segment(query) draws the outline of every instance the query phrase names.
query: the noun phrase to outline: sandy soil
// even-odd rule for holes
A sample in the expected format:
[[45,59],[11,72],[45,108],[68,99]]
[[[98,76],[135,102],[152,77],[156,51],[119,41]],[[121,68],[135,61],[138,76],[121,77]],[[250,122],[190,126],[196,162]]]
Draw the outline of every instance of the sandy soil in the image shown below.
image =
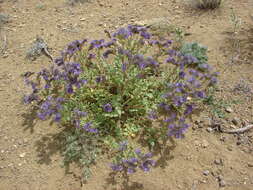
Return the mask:
[[[3,0],[0,4],[0,12],[10,16],[9,22],[3,25],[1,29],[1,35],[7,38],[7,48],[0,59],[0,190],[112,190],[134,190],[140,189],[149,190],[153,189],[162,190],[215,190],[221,188],[228,190],[253,190],[253,129],[241,135],[226,134],[210,130],[211,122],[220,122],[223,128],[238,128],[253,122],[253,106],[252,102],[253,82],[253,21],[250,16],[253,9],[253,0],[227,0],[219,9],[211,11],[197,10],[190,7],[188,1],[170,0],[141,0],[137,1],[123,0],[96,0],[72,7],[63,0],[37,1],[27,0]],[[21,74],[27,71],[36,71],[51,64],[49,59],[45,56],[39,57],[36,61],[30,62],[25,59],[26,52],[32,42],[38,35],[44,38],[50,48],[53,56],[57,56],[67,43],[76,39],[89,38],[102,38],[104,29],[113,30],[119,26],[153,18],[166,18],[172,23],[182,28],[187,32],[186,41],[196,41],[209,47],[209,63],[221,72],[219,88],[216,93],[218,104],[225,115],[219,119],[213,117],[213,112],[218,110],[217,106],[208,106],[206,111],[196,118],[196,122],[186,135],[185,139],[176,142],[176,146],[171,148],[166,160],[150,173],[137,173],[131,176],[129,185],[114,182],[109,177],[108,162],[100,162],[94,169],[93,177],[85,184],[81,185],[79,177],[79,169],[74,167],[67,175],[61,164],[62,159],[59,154],[57,144],[53,137],[57,135],[61,130],[55,126],[51,126],[46,122],[34,122],[28,114],[28,108],[22,104],[21,99],[28,89],[24,85]],[[240,43],[240,53],[234,53],[232,34],[233,28],[230,20],[231,8],[234,8],[236,15],[243,21],[235,37]],[[235,87],[243,83],[245,88],[234,89]],[[222,106],[224,101],[229,102],[229,107]],[[238,120],[237,124],[233,124],[232,120]]]

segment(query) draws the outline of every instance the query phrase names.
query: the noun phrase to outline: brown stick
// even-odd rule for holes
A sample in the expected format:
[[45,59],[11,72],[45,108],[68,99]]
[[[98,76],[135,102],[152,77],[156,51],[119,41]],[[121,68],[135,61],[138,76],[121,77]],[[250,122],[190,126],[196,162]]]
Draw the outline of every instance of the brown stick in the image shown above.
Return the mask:
[[241,133],[245,133],[244,132],[249,130],[253,128],[253,125],[249,125],[247,126],[242,128],[231,130],[225,130],[221,129],[221,132],[230,134],[234,134],[239,133],[237,134]]

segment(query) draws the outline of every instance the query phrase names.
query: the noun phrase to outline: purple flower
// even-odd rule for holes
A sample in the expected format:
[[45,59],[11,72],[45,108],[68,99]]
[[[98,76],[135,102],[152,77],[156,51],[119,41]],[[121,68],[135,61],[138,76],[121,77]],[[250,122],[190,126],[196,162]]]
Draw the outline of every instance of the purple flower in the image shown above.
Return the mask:
[[125,39],[129,38],[132,34],[132,32],[127,28],[120,28],[118,31],[113,34],[113,37],[117,37]]
[[184,113],[184,115],[188,115],[192,113],[193,111],[193,106],[192,105],[188,105],[187,104],[186,109]]
[[104,105],[103,108],[105,112],[112,112],[112,107],[110,103],[108,103]]
[[159,41],[157,40],[153,40],[149,41],[150,46],[151,45],[155,45],[159,44]]
[[98,133],[98,130],[94,128],[91,128],[92,123],[91,122],[87,122],[82,128],[86,131],[92,133]]
[[132,168],[128,168],[127,171],[128,174],[132,174],[136,171]]
[[127,63],[125,61],[122,65],[122,70],[124,73],[127,69]]
[[154,166],[155,165],[155,161],[153,160],[147,160],[143,162],[140,166],[141,169],[145,172],[149,172],[150,170],[150,166]]
[[186,73],[182,71],[180,73],[179,71],[179,76],[181,79],[185,79],[184,78],[186,75]]
[[37,100],[38,100],[38,96],[35,94],[33,93],[29,95],[25,95],[23,101],[24,99],[24,103],[26,104],[29,104],[34,101]]
[[37,114],[38,118],[42,120],[46,120],[47,114],[44,112],[40,112],[38,113]]
[[84,112],[77,109],[75,109],[74,112],[75,113],[77,117],[85,117],[89,114],[86,112]]
[[55,116],[54,120],[57,122],[59,122],[61,119],[61,114],[60,113],[56,113]]
[[170,116],[163,120],[163,121],[168,123],[173,122],[176,118],[176,114],[174,113],[173,112]]
[[67,87],[66,91],[68,92],[66,93],[72,94],[73,93],[73,89],[72,85],[69,84]]
[[212,78],[211,76],[210,84],[213,85],[217,83],[218,82],[217,78],[213,76]]
[[155,61],[152,57],[147,57],[147,59],[146,60],[148,65],[155,66],[159,66],[159,63]]
[[112,47],[110,46],[114,45],[116,40],[114,40],[104,43],[104,47]]
[[150,33],[149,33],[145,31],[141,31],[140,35],[145,39],[150,39],[151,37]]
[[89,51],[90,50],[95,48],[96,49],[98,49],[104,47],[103,45],[105,41],[106,40],[103,39],[99,40],[92,40],[90,43]]
[[110,166],[113,171],[122,171],[123,169],[123,167],[121,165],[113,164]]
[[178,125],[172,124],[169,125],[168,128],[169,129],[167,135],[170,136],[174,136],[176,138],[182,138],[183,136],[183,134],[189,126],[189,125],[182,122],[181,121]]
[[141,151],[138,147],[136,150],[135,148],[135,153],[138,155],[142,154],[141,153]]
[[169,63],[175,64],[176,62],[174,58],[172,57],[170,57],[166,59],[166,62]]
[[178,96],[174,98],[174,102],[175,106],[179,107],[183,105],[182,104],[186,102],[187,101],[186,97],[182,96]]
[[51,102],[50,101],[46,101],[42,103],[40,108],[41,110],[45,110],[45,111],[49,109],[51,105]]
[[205,98],[205,93],[202,91],[197,91],[196,94],[197,97],[200,98]]

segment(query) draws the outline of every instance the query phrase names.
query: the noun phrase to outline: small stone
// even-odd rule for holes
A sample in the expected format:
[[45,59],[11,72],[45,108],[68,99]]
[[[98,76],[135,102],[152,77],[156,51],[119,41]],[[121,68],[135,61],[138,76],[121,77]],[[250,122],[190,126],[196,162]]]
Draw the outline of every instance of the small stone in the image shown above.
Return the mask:
[[225,187],[226,186],[226,182],[224,180],[220,180],[219,183],[220,188],[221,187]]
[[80,21],[85,21],[87,19],[85,18],[80,18]]
[[20,158],[24,158],[26,154],[27,153],[23,153],[19,155]]
[[232,151],[233,150],[231,146],[229,146],[226,148],[230,151]]
[[217,177],[218,181],[220,181],[224,179],[222,175],[218,175]]
[[203,174],[206,176],[208,176],[210,172],[208,170],[204,170],[206,171],[203,171]]
[[226,112],[230,113],[234,112],[233,111],[231,107],[227,107],[225,110]]
[[236,117],[232,119],[232,123],[237,126],[240,122],[240,119]]
[[224,142],[226,141],[227,137],[223,136],[221,136],[220,140]]
[[213,130],[213,128],[209,127],[205,130],[207,130],[207,132],[211,133]]
[[22,166],[22,163],[19,163],[18,166]]
[[214,162],[216,165],[221,165],[222,164],[222,160],[220,159],[215,159]]
[[253,167],[253,163],[248,163],[248,167]]
[[202,145],[203,148],[207,148],[209,145],[208,141],[207,140],[203,140]]
[[6,54],[5,54],[1,57],[6,58],[10,55]]
[[230,128],[234,129],[238,128],[234,125],[230,125]]

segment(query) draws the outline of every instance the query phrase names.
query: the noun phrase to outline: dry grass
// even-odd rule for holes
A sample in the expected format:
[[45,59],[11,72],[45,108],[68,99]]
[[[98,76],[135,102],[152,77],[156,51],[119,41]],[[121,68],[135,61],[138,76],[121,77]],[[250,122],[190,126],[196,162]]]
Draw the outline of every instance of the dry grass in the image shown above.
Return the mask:
[[221,4],[222,0],[194,0],[198,8],[205,9],[213,9],[218,8]]

